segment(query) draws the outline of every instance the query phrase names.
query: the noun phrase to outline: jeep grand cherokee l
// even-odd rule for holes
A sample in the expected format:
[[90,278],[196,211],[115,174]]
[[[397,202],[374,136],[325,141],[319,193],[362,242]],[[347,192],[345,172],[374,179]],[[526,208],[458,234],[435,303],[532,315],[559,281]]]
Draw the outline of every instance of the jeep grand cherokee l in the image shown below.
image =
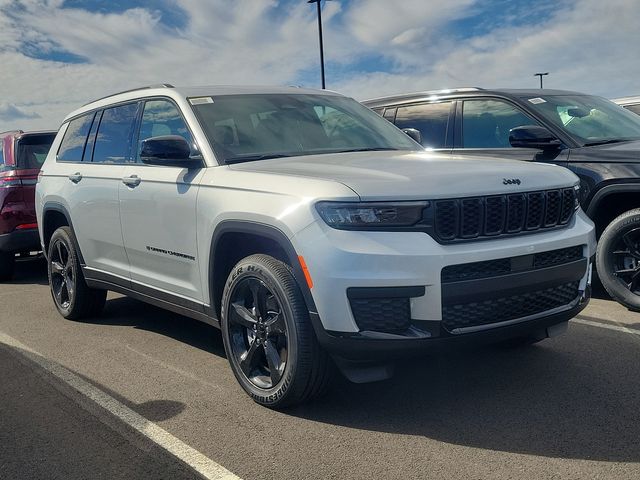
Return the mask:
[[533,342],[560,333],[589,300],[590,260],[595,250],[593,224],[580,209],[576,197],[578,178],[563,167],[491,159],[484,162],[427,153],[401,131],[355,101],[332,92],[287,88],[218,87],[180,88],[165,86],[125,92],[88,104],[66,117],[44,166],[37,192],[38,218],[55,307],[67,319],[97,316],[105,302],[106,289],[116,291],[220,327],[229,363],[242,388],[258,403],[276,408],[308,400],[324,389],[335,365],[353,381],[371,381],[388,377],[391,357],[459,343],[517,338]]
[[634,310],[640,310],[640,117],[617,106],[604,98],[561,90],[488,90],[475,88],[398,95],[363,102],[431,149],[450,155],[481,159],[487,156],[548,163],[565,166],[581,178],[581,205],[596,225],[598,242],[597,273],[606,290],[620,303]]
[[35,201],[35,189],[38,173],[43,162],[55,137],[56,132],[35,132],[11,131],[0,133],[0,281],[10,279],[13,273],[16,254],[27,254],[32,251],[40,251],[40,244],[36,222]]

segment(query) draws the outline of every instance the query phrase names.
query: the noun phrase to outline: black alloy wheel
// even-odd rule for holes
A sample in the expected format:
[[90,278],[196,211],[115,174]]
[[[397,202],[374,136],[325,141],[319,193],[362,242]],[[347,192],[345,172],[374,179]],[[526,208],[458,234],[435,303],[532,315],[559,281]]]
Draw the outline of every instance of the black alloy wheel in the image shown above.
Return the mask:
[[231,352],[245,377],[256,387],[266,389],[272,388],[279,383],[285,370],[288,356],[288,340],[287,329],[283,311],[278,300],[263,281],[257,278],[247,277],[236,285],[230,296],[229,325]]
[[602,284],[610,295],[621,304],[632,310],[640,311],[640,209],[635,209],[624,213],[612,221],[603,232],[598,243],[596,258],[596,264],[598,276]]
[[63,239],[60,238],[55,240],[51,247],[50,252],[51,287],[54,300],[59,309],[68,310],[74,299],[76,280],[76,274],[71,254],[69,248],[66,244]]
[[230,366],[239,384],[254,401],[269,408],[282,408],[305,402],[325,392],[333,374],[333,366],[329,357],[318,343],[301,289],[289,265],[273,257],[263,254],[254,254],[239,261],[228,275],[221,301],[221,327],[225,349]]
[[630,292],[636,295],[640,295],[640,227],[628,231],[620,236],[612,252],[613,258],[613,273],[626,287]]
[[105,304],[107,294],[106,290],[89,288],[84,278],[73,232],[67,225],[59,228],[50,237],[47,258],[47,264],[50,287],[55,306],[62,316],[69,319],[81,319],[97,316],[102,310]]

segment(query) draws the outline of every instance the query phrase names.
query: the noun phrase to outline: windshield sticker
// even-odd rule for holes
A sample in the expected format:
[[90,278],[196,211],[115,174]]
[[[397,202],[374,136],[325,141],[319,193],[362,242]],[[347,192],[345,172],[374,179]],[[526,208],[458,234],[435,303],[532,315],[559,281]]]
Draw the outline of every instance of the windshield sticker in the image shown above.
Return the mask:
[[537,104],[546,103],[546,100],[542,99],[544,98],[537,97],[536,98],[532,98],[528,100],[529,102],[533,104]]
[[211,104],[214,103],[213,99],[210,97],[195,97],[188,99],[192,106],[193,105]]

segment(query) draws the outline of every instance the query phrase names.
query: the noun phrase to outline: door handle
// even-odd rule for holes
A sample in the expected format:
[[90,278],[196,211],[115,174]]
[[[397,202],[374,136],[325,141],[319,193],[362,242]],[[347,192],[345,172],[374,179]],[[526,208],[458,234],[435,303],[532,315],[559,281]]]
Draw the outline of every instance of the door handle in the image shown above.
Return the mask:
[[82,174],[79,172],[74,173],[76,174],[70,174],[68,177],[70,181],[76,184],[82,180]]
[[130,175],[132,176],[122,178],[122,182],[126,185],[132,188],[133,188],[139,185],[141,181],[141,178],[136,175]]

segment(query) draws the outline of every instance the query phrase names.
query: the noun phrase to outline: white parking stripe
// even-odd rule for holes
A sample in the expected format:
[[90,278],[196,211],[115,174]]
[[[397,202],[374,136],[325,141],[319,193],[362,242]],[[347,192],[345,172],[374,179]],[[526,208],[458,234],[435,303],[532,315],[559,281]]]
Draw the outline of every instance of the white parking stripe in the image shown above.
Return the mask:
[[570,322],[575,323],[582,324],[600,328],[602,328],[622,332],[631,334],[636,335],[640,335],[640,330],[632,329],[622,326],[608,324],[597,322],[592,321],[584,319],[577,317]]
[[241,480],[240,478],[193,448],[183,442],[156,424],[148,420],[104,392],[97,388],[62,366],[44,357],[40,354],[12,337],[0,332],[0,342],[11,347],[18,349],[28,358],[50,373],[124,422],[192,468],[206,479],[213,480]]

